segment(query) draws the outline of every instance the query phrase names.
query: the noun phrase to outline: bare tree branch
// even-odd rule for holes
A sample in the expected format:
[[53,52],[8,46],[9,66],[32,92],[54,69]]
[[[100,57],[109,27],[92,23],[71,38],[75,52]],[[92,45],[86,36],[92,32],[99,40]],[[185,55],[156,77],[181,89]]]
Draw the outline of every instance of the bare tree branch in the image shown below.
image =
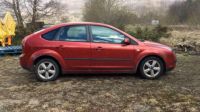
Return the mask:
[[16,17],[18,25],[23,26],[24,21],[28,21],[32,23],[34,27],[34,23],[35,25],[37,21],[51,16],[54,16],[61,13],[62,11],[62,10],[66,9],[66,8],[62,6],[62,5],[59,1],[55,0],[46,0],[48,1],[40,0],[4,0],[1,2],[0,3],[3,4],[6,8],[11,9],[12,9]]

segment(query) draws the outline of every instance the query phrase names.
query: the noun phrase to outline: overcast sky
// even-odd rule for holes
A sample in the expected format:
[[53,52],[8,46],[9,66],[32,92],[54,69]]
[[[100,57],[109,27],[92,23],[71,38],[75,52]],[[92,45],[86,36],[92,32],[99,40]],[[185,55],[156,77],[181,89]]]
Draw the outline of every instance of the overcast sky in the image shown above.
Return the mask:
[[[161,3],[162,5],[165,4],[167,6],[174,2],[175,1],[184,1],[182,0],[126,0],[127,3],[133,5],[133,7],[149,6],[151,6],[155,7],[160,6]],[[81,13],[81,9],[82,9],[86,0],[61,0],[62,2],[67,4],[68,10],[70,12],[75,13],[73,12],[77,13]]]
[[[160,5],[161,4],[166,4],[166,6],[167,6],[175,1],[184,1],[182,0],[125,0],[128,4],[133,6],[133,8],[137,7],[148,6],[155,7]],[[68,12],[73,13],[81,13],[82,11],[82,9],[86,0],[59,0],[62,2],[67,5],[65,6],[68,7]],[[1,10],[0,12],[1,14]]]
[[[142,9],[143,11],[145,10],[149,11],[149,9],[156,9],[160,8],[165,9],[162,7],[167,7],[171,4],[176,1],[184,1],[182,0],[122,0],[127,4],[132,8],[133,8],[133,11],[135,11],[137,15],[138,14],[142,13]],[[84,6],[85,1],[88,1],[86,0],[60,0],[64,5],[65,3],[68,10],[68,13],[65,14],[76,15],[81,15],[82,11],[82,9]],[[0,9],[0,16],[3,16],[4,10],[3,13]],[[163,11],[162,9],[161,11]]]

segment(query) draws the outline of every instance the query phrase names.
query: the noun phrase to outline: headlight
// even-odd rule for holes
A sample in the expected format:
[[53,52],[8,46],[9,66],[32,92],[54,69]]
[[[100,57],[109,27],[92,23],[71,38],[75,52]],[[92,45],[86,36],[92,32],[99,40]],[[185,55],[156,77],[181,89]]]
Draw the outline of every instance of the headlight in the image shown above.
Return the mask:
[[162,48],[166,49],[170,51],[173,51],[173,49],[169,47],[164,47]]

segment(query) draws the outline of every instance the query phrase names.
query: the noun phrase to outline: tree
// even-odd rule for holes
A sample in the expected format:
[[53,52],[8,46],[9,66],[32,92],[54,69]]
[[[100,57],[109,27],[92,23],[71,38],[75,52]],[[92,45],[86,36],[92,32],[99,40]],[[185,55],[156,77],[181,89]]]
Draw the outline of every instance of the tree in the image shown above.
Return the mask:
[[[7,8],[13,10],[13,11],[15,15],[17,20],[18,26],[20,26],[24,28],[24,21],[30,22],[32,24],[33,28],[34,31],[35,29],[36,21],[38,21],[38,20],[52,16],[54,16],[61,13],[62,9],[66,9],[61,5],[61,3],[56,0],[49,0],[45,1],[41,0],[2,0],[4,1],[0,3],[4,5],[7,7]],[[22,11],[23,9],[23,13]]]
[[199,9],[200,11],[200,1],[198,0],[186,0],[188,1],[180,2],[176,2],[170,6],[169,10],[168,11],[168,16],[167,14],[168,22],[169,22],[173,24],[174,23],[183,24],[187,23],[188,24],[199,24],[200,14]]
[[45,1],[45,2],[41,0],[29,0],[29,2],[27,2],[27,0],[24,3],[27,10],[27,16],[29,17],[29,21],[31,22],[33,30],[35,30],[37,26],[36,21],[47,17],[56,16],[60,14],[61,14],[63,8],[64,9],[65,9],[64,6],[61,5],[60,2],[56,1],[57,0],[53,0]]
[[24,27],[23,23],[23,19],[21,13],[21,9],[19,4],[21,4],[21,1],[17,0],[2,0],[4,1],[0,2],[2,5],[3,7],[4,5],[4,9],[12,9],[12,11],[13,11],[15,15],[17,20],[18,26],[23,27]]
[[83,18],[85,21],[100,22],[113,25],[123,30],[125,25],[133,23],[136,21],[137,17],[128,7],[124,6],[122,2],[118,0],[87,0],[85,4],[85,6],[83,12]]

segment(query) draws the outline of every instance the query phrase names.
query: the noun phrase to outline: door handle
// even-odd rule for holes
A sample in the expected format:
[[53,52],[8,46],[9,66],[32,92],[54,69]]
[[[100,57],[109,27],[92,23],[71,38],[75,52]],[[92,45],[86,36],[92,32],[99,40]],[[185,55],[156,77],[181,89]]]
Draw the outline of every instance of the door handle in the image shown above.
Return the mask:
[[100,47],[100,46],[95,49],[98,51],[99,51],[103,50],[103,47]]
[[63,47],[63,45],[60,45],[55,48],[59,49],[62,49]]

